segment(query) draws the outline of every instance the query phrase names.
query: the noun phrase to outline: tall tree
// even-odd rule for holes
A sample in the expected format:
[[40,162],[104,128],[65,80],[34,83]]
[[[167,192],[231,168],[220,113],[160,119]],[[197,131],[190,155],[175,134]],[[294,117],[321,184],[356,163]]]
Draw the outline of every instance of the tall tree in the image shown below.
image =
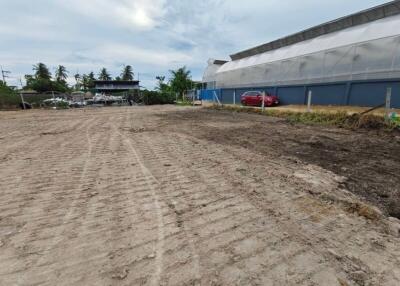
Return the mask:
[[56,81],[51,80],[51,74],[49,70],[46,65],[42,63],[39,63],[33,66],[34,75],[25,75],[26,83],[25,89],[31,89],[40,92],[56,91],[61,92],[68,92],[69,88],[65,80],[67,71],[66,71],[65,67],[61,68],[59,73],[59,70],[55,73],[59,76],[56,76]]
[[84,90],[87,90],[88,89],[89,81],[89,76],[85,74],[83,74],[82,77],[82,85]]
[[49,70],[45,64],[43,63],[39,63],[35,65],[34,64],[33,69],[35,73],[35,77],[36,79],[47,80],[51,80],[51,74]]
[[106,68],[102,68],[99,74],[99,80],[101,80],[105,81],[110,80],[112,79]]
[[95,86],[94,81],[96,80],[95,76],[93,72],[90,72],[88,75],[88,88],[94,88]]
[[126,67],[125,65],[121,74],[121,79],[125,81],[132,81],[134,79],[134,75],[132,66],[128,65]]
[[168,83],[165,83],[165,76],[156,76],[157,82],[156,90],[160,91],[161,92],[169,92],[171,88]]
[[61,65],[60,64],[57,68],[55,73],[56,81],[60,83],[65,83],[67,79],[68,75],[68,72],[65,66]]
[[75,90],[80,90],[82,85],[82,78],[80,74],[78,73],[77,72],[74,76],[75,82]]
[[179,93],[182,98],[185,91],[186,91],[192,88],[191,72],[184,67],[180,68],[176,70],[170,70],[171,76],[172,76],[170,82],[171,87],[172,91],[177,92]]

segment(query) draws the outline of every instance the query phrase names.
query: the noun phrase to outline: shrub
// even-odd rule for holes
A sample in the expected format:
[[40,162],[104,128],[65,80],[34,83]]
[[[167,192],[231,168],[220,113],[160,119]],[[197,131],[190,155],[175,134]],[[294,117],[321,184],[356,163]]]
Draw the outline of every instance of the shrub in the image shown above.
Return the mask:
[[143,103],[147,105],[166,104],[173,104],[175,100],[175,96],[173,94],[169,93],[164,93],[156,91],[152,91],[144,90],[143,92],[142,90],[143,98]]
[[0,109],[16,108],[19,104],[21,102],[19,97],[17,93],[14,90],[7,86],[1,81],[0,82]]

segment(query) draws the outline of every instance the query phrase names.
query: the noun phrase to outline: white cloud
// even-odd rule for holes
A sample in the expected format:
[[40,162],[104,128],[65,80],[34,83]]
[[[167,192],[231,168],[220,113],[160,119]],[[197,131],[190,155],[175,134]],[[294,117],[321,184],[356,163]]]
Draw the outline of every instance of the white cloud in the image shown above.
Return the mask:
[[88,0],[84,1],[80,0],[72,0],[66,1],[62,0],[58,0],[61,6],[87,17],[93,18],[105,25],[116,25],[132,29],[145,30],[151,29],[157,26],[165,13],[166,0],[154,0],[150,1],[144,0]]
[[190,56],[182,52],[170,50],[171,51],[160,49],[156,50],[152,49],[146,49],[133,46],[115,43],[110,43],[96,47],[92,50],[82,53],[83,56],[87,57],[91,57],[92,55],[96,55],[96,57],[100,58],[106,63],[111,64],[116,61],[120,61],[131,62],[139,64],[144,64],[164,67],[168,69],[168,67],[177,63],[182,65],[192,60]]
[[178,0],[42,0],[38,1],[16,0],[0,0],[0,35],[1,39],[0,52],[0,64],[12,71],[15,78],[31,72],[32,65],[40,61],[53,68],[59,64],[65,65],[70,71],[71,75],[77,72],[84,73],[91,71],[98,72],[101,67],[106,67],[114,76],[118,75],[123,64],[130,64],[144,76],[140,77],[148,87],[152,86],[156,75],[168,74],[168,70],[185,65],[192,70],[194,79],[200,79],[208,57],[228,59],[229,54],[269,41],[317,24],[363,9],[386,2],[385,0],[339,0],[331,1],[303,0],[246,0],[204,0],[200,1]]

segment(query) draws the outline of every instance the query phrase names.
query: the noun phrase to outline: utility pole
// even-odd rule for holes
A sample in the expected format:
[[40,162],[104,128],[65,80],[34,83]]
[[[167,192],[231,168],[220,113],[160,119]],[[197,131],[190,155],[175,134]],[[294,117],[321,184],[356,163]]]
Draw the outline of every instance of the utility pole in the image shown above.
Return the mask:
[[3,67],[1,65],[0,67],[2,76],[2,80],[4,83],[5,85],[6,83],[6,78],[8,78],[10,73],[12,72],[4,70],[3,71]]
[[22,104],[24,110],[26,110],[26,108],[24,98],[22,93],[23,85],[22,80],[20,77],[19,80],[21,85],[21,89],[20,93],[19,93]]

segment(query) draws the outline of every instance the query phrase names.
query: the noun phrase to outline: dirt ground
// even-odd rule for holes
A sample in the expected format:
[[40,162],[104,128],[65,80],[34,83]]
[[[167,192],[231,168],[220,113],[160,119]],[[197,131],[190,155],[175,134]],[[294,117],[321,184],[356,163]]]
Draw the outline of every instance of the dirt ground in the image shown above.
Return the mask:
[[54,111],[0,112],[0,285],[340,285],[400,285],[400,221],[387,216],[398,216],[400,139],[397,135],[369,131],[357,132],[333,128],[287,124],[283,119],[187,107],[164,106],[160,107],[132,107]]

